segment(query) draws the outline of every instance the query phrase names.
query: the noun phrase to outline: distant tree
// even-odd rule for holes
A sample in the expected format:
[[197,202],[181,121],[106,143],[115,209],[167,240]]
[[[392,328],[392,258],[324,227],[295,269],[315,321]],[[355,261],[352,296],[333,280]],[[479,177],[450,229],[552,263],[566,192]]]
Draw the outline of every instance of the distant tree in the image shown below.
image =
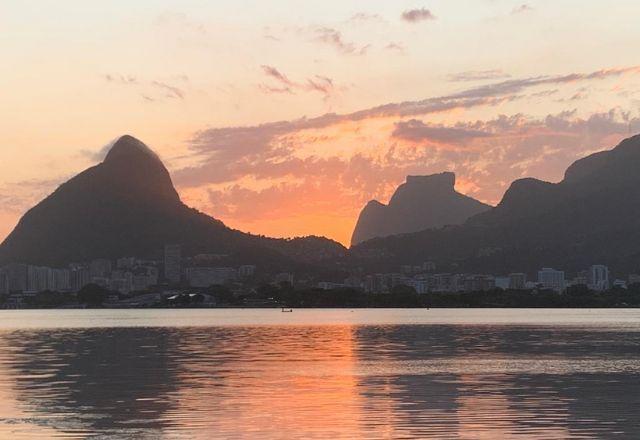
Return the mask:
[[85,286],[78,292],[77,297],[79,303],[84,304],[90,306],[98,306],[102,305],[109,295],[109,291],[106,289],[96,284],[90,284]]

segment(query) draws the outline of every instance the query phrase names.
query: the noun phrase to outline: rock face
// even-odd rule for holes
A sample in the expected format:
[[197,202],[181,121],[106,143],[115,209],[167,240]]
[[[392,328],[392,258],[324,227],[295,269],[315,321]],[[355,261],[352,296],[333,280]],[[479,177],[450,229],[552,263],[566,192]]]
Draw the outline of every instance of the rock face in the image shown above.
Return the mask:
[[572,271],[581,270],[592,264],[607,264],[621,271],[636,272],[640,266],[640,135],[625,140],[612,150],[596,153],[577,161],[567,169],[563,180],[556,184],[530,178],[514,181],[498,206],[471,218],[462,225],[438,231],[426,231],[364,243],[353,254],[385,255],[392,262],[419,261],[429,257],[445,263],[455,263],[456,269],[488,273],[504,273],[510,271],[527,271],[532,273],[544,265]]
[[353,234],[351,244],[355,245],[373,238],[420,231],[431,228],[437,228],[447,225],[457,225],[462,223],[472,216],[487,210],[491,207],[455,191],[455,174],[448,172],[425,176],[408,176],[406,182],[399,186],[387,206],[375,200],[369,202],[361,212]]
[[158,156],[140,141],[130,136],[122,136],[112,147],[103,162],[86,170],[60,186],[56,191],[25,214],[14,230],[0,246],[0,263],[19,262],[33,264],[60,265],[99,258],[116,258],[126,256],[147,257],[156,256],[166,243],[182,244],[184,256],[200,253],[234,254],[248,262],[262,260],[273,262],[281,261],[295,254],[296,258],[304,260],[304,255],[298,255],[301,249],[309,249],[306,253],[312,260],[314,255],[339,255],[345,248],[329,240],[310,239],[280,240],[254,236],[230,229],[221,222],[185,205],[174,188],[170,175]]

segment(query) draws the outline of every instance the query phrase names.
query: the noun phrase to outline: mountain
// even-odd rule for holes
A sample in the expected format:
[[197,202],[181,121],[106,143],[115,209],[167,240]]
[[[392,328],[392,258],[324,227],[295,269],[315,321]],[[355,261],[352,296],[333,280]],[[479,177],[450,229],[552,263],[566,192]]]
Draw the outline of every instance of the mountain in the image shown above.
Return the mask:
[[295,262],[315,262],[320,259],[338,258],[346,252],[344,246],[327,239],[314,237],[290,239],[274,239],[246,234],[226,227],[222,222],[185,205],[174,187],[169,173],[157,155],[140,141],[130,136],[123,136],[117,140],[101,163],[86,170],[60,186],[56,191],[25,214],[13,231],[0,246],[0,263],[19,262],[34,264],[59,265],[99,258],[116,258],[125,256],[157,257],[165,244],[174,243],[182,245],[185,256],[203,253],[229,254],[241,262],[262,262],[286,266]]
[[462,225],[375,240],[365,243],[353,249],[354,257],[378,264],[391,264],[422,261],[429,259],[438,261],[442,266],[457,270],[490,273],[504,273],[510,271],[525,271],[531,273],[543,266],[550,266],[575,272],[596,263],[607,264],[621,271],[637,271],[640,267],[640,135],[625,140],[612,150],[597,153],[577,161],[567,169],[563,180],[556,184],[530,178],[514,181],[497,207],[470,218]]
[[351,244],[355,245],[373,238],[420,231],[431,228],[437,228],[447,225],[455,225],[463,223],[472,216],[490,209],[491,207],[455,191],[455,174],[448,172],[425,176],[408,176],[406,182],[398,187],[387,206],[375,200],[370,201],[361,212],[352,236]]

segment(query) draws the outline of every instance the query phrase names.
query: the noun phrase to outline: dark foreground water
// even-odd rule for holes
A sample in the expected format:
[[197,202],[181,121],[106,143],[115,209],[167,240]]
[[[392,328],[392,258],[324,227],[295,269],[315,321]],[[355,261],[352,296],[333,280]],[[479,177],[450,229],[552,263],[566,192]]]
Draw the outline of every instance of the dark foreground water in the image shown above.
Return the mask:
[[184,310],[0,311],[0,438],[248,438],[484,438],[640,438],[640,311],[632,310],[296,310],[291,314],[273,310]]

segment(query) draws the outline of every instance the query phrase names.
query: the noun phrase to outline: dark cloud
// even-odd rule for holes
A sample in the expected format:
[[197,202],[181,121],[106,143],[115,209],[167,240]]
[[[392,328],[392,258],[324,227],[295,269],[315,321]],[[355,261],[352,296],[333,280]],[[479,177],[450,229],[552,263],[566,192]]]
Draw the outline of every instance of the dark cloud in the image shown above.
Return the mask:
[[511,76],[500,70],[484,70],[482,71],[472,71],[462,72],[454,74],[448,75],[448,80],[454,82],[467,82],[488,80],[492,80],[505,79]]
[[435,20],[436,18],[432,12],[428,9],[424,8],[415,9],[409,10],[404,11],[401,16],[402,20],[412,23],[415,23],[423,21],[431,20]]
[[428,125],[421,121],[414,119],[406,121],[397,122],[391,136],[398,138],[415,142],[422,141],[427,141],[451,143],[462,143],[474,139],[490,137],[492,134],[484,131],[458,127],[450,127],[439,125]]

